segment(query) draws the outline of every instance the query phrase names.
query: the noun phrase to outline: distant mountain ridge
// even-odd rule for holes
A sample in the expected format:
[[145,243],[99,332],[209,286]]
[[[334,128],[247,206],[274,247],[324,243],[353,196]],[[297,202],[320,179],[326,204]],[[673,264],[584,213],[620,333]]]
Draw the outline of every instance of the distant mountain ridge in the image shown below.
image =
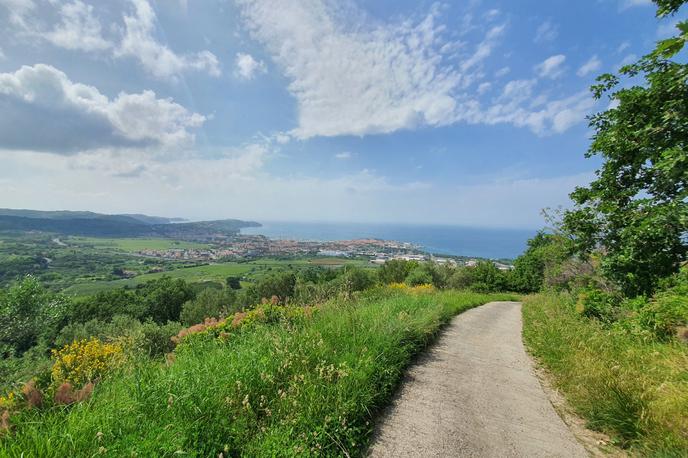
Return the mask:
[[204,240],[235,235],[244,227],[260,227],[260,223],[234,219],[194,222],[186,222],[182,219],[133,214],[109,215],[86,211],[44,211],[20,209],[0,209],[0,231],[39,231],[67,235],[111,237],[157,237]]

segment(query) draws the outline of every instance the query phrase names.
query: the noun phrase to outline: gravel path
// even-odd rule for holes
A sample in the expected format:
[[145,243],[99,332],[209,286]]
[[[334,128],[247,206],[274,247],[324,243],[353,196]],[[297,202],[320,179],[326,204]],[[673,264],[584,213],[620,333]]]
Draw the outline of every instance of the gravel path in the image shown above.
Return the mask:
[[521,304],[514,302],[493,302],[456,316],[434,346],[409,371],[398,395],[379,423],[369,453],[373,457],[584,457],[587,453],[554,410],[534,373],[532,362],[525,352],[521,338]]

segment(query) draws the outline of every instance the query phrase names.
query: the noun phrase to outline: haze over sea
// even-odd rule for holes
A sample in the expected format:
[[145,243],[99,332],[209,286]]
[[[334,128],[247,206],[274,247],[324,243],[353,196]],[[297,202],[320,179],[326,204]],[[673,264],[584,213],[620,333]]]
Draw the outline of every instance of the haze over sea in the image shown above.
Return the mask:
[[515,258],[525,250],[527,240],[535,234],[536,230],[480,228],[445,225],[387,224],[351,223],[297,222],[261,222],[262,227],[245,228],[240,231],[244,234],[259,234],[278,239],[311,240],[323,241],[373,238],[413,243],[421,246],[423,250],[436,254],[443,254],[497,259],[502,258]]

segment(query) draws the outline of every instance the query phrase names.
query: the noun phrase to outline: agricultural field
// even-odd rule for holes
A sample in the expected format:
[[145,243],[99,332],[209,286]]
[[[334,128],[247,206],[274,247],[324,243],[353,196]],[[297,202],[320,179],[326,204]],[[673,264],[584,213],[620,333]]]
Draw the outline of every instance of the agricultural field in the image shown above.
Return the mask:
[[114,250],[132,253],[147,249],[158,250],[181,249],[201,249],[210,248],[209,244],[160,238],[108,238],[86,237],[69,237],[61,241],[69,246],[73,245],[84,248],[91,248],[99,250]]

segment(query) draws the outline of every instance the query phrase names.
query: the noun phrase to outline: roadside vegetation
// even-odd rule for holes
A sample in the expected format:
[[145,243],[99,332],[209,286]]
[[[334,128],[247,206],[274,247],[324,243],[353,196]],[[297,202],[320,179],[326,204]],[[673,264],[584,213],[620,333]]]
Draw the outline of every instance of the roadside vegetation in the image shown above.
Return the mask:
[[[609,95],[614,107],[589,118],[595,132],[588,156],[599,155],[604,160],[595,180],[587,187],[577,188],[572,194],[573,208],[551,218],[554,227],[531,240],[528,249],[515,263],[514,277],[522,292],[538,292],[524,301],[524,338],[528,347],[553,377],[553,381],[591,428],[607,433],[616,444],[642,456],[688,456],[688,236],[688,66],[679,54],[688,40],[688,22],[677,22],[677,35],[658,43],[655,50],[635,63],[621,68],[619,75],[601,75],[592,90],[597,98]],[[659,16],[676,14],[686,0],[656,0]]]
[[511,295],[453,291],[448,287],[461,269],[395,261],[376,271],[351,267],[336,269],[316,268],[278,271],[242,289],[232,277],[222,289],[207,288],[197,292],[182,280],[165,277],[132,290],[119,289],[75,299],[48,292],[31,276],[4,291],[0,299],[3,328],[23,330],[0,336],[3,345],[0,456],[89,456],[106,453],[115,456],[170,456],[182,453],[192,456],[331,456],[359,456],[364,453],[377,411],[385,405],[414,355],[423,349],[454,314],[492,300],[513,299]]

